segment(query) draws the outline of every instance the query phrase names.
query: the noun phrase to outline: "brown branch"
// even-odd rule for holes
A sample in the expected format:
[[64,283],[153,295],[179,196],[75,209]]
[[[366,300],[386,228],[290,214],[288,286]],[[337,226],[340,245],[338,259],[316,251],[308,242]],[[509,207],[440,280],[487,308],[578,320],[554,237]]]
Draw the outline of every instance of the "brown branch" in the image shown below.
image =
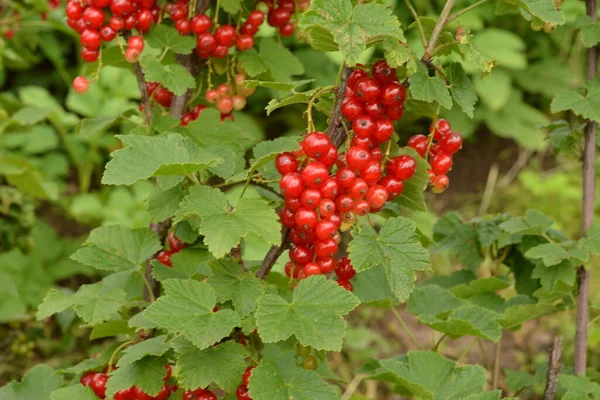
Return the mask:
[[558,336],[554,338],[549,357],[547,377],[547,380],[544,398],[546,400],[553,400],[555,396],[558,386],[558,382],[561,370],[562,370],[562,362],[561,358],[562,348],[562,336]]
[[[338,147],[343,143],[345,136],[345,132],[342,121],[341,109],[349,78],[351,72],[351,68],[344,66],[340,77],[340,81],[337,90],[333,109],[328,127],[327,134],[334,145]],[[263,260],[259,269],[256,273],[256,276],[261,279],[265,279],[278,259],[283,253],[290,243],[289,238],[289,234],[290,230],[287,228],[283,228],[282,233],[282,241],[280,245],[275,245],[271,247]]]
[[[185,93],[179,96],[173,96],[170,107],[170,115],[176,119],[180,119],[185,111],[185,107],[188,101],[190,94],[189,88]],[[198,59],[193,52],[188,55],[176,55],[176,59],[189,73],[194,73],[194,65],[198,60]],[[210,6],[210,0],[198,0],[196,4],[195,15],[203,14]]]
[[[589,311],[590,271],[581,265],[578,269],[578,279],[579,291],[577,299],[576,333],[575,342],[574,367],[575,375],[585,374],[587,363],[588,331]],[[583,164],[582,235],[586,236],[588,228],[592,225],[594,214],[595,186],[596,133],[597,129],[596,122],[589,120],[585,128],[585,142]],[[588,48],[587,61],[587,80],[593,80],[597,72],[597,47]],[[586,0],[587,15],[596,23],[598,19],[598,0]]]
[[423,62],[428,63],[431,59],[431,52],[435,47],[440,36],[447,22],[450,13],[454,5],[455,0],[447,0],[447,1],[438,19],[430,37],[422,59]]
[[[149,127],[151,122],[152,117],[149,94],[147,90],[145,78],[139,62],[135,62],[134,65],[134,69],[138,86],[140,92],[142,104],[144,109],[144,113],[146,122]],[[127,41],[131,35],[130,32],[125,31],[122,35]]]
[[[151,263],[155,258],[158,253],[154,254],[146,260],[145,277],[152,291],[155,298],[158,297],[158,286],[152,275],[152,267]],[[164,243],[169,228],[171,224],[171,219],[163,222],[157,223],[151,223],[149,226],[152,231],[158,235],[160,243]],[[150,302],[152,297],[149,292],[149,289],[144,285],[144,297],[145,301]]]

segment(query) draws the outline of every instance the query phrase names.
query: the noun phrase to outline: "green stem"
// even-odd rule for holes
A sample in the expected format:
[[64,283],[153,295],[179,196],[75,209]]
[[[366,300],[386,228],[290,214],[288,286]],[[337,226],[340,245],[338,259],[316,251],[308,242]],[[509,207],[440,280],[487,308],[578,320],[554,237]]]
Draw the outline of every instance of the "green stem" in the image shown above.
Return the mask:
[[444,339],[448,336],[447,335],[445,332],[440,338],[435,345],[433,349],[434,352],[437,352],[443,340]]
[[502,338],[501,337],[496,345],[495,352],[494,366],[492,382],[492,390],[494,390],[498,387],[498,383],[500,370],[500,366],[501,346],[501,342]]
[[414,19],[417,25],[421,42],[424,48],[427,48],[427,39],[422,25],[419,17],[416,11],[410,1],[411,0],[404,0],[406,5]]
[[457,363],[461,361],[465,356],[469,354],[469,353],[477,342],[478,338],[476,336],[471,343],[459,357],[456,361]]
[[[55,129],[58,134],[69,157],[77,172],[79,188],[82,190],[84,183],[82,167],[77,157],[75,149],[69,139],[69,136],[62,126],[54,121],[50,118],[50,123]],[[86,187],[84,193],[88,188]]]
[[110,374],[114,361],[114,359],[118,353],[119,352],[125,348],[125,347],[135,343],[134,339],[129,341],[125,342],[115,349],[110,358],[107,369],[107,374]]
[[445,25],[447,25],[462,15],[470,11],[480,5],[488,2],[491,0],[481,0],[449,16],[445,23]]
[[220,5],[220,0],[217,0],[216,3],[215,10],[214,21],[214,25],[217,26],[218,26],[218,17]]
[[150,300],[152,303],[156,301],[156,299],[153,293],[153,292],[152,288],[145,275],[144,272],[140,271],[140,275],[141,275],[148,292],[150,299]]
[[322,88],[317,91],[313,95],[309,100],[307,108],[307,131],[312,132],[315,130],[314,121],[312,117],[312,109],[316,100],[318,99],[320,95],[327,91],[331,90],[335,88],[335,86],[331,85]]
[[421,346],[420,345],[412,333],[409,328],[395,308],[396,307],[391,307],[391,310],[394,315],[398,320],[401,325],[415,346],[420,350],[421,350]]

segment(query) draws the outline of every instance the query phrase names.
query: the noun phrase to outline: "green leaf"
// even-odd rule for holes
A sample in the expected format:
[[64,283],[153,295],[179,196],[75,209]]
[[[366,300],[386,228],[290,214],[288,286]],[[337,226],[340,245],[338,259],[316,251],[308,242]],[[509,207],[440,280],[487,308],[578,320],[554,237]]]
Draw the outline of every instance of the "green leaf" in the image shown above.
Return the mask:
[[102,184],[115,185],[130,185],[140,180],[155,176],[162,176],[185,175],[209,168],[223,160],[219,157],[200,148],[194,141],[177,134],[155,137],[132,135],[116,135],[126,147],[112,152],[112,160],[107,164],[102,180]]
[[163,379],[165,375],[165,370],[164,366],[168,361],[163,357],[146,356],[140,360],[124,365],[117,369],[112,371],[107,382],[106,389],[106,398],[112,398],[114,394],[120,390],[128,389],[135,385],[151,396],[157,395],[164,384]]
[[156,49],[166,50],[167,48],[176,53],[181,54],[190,54],[196,46],[196,41],[193,37],[182,35],[173,27],[162,24],[157,24],[145,37],[145,39],[149,45]]
[[121,367],[125,365],[133,363],[140,360],[147,355],[157,356],[161,356],[171,348],[166,342],[167,336],[162,335],[149,339],[145,340],[123,350],[123,354],[117,363],[117,367]]
[[326,52],[330,52],[339,51],[339,46],[336,42],[331,32],[325,28],[317,25],[311,26],[305,29],[305,32],[309,35],[310,39],[310,43],[313,48],[320,51]]
[[586,48],[590,48],[596,45],[600,42],[600,25],[594,22],[590,16],[584,15],[586,16],[579,16],[577,20],[575,21],[575,25],[580,28],[582,43]]
[[161,245],[156,234],[147,228],[137,229],[133,230],[123,226],[107,226],[97,228],[92,231],[83,246],[75,253],[71,257],[71,259],[98,269],[116,272],[139,268],[142,263],[148,258],[163,248]]
[[236,311],[242,319],[246,317],[255,310],[257,300],[265,293],[260,280],[255,277],[254,273],[250,272],[244,272],[240,264],[235,259],[223,259],[210,262],[209,265],[214,273],[207,281],[215,290],[217,297],[217,302],[222,303],[231,300]]
[[406,357],[379,361],[380,368],[376,369],[373,379],[380,379],[391,374],[395,383],[415,396],[422,399],[456,400],[463,399],[470,395],[481,393],[486,383],[486,373],[484,368],[478,365],[472,365],[460,366],[455,362],[447,359],[435,352],[421,351],[409,351]]
[[594,80],[588,83],[587,83],[581,88],[572,89],[561,92],[554,98],[551,104],[551,111],[555,113],[566,110],[570,110],[584,118],[593,120],[600,121],[600,80]]
[[72,306],[74,303],[73,296],[55,289],[50,289],[40,305],[39,304],[36,316],[37,321],[47,318],[55,314],[63,311]]
[[5,156],[0,156],[0,176],[4,176],[10,185],[14,186],[23,192],[37,198],[54,200],[58,198],[58,187],[53,183],[46,181],[40,171],[31,164],[23,159],[10,155]]
[[48,117],[54,110],[49,108],[25,107],[22,108],[11,116],[11,120],[23,125],[34,125],[42,121]]
[[384,56],[388,64],[389,65],[394,68],[400,67],[411,60],[414,60],[414,56],[411,51],[409,47],[404,43],[395,39],[389,37],[385,37],[382,42],[381,45],[384,51]]
[[94,326],[90,335],[89,339],[92,340],[100,338],[111,337],[122,335],[132,335],[136,332],[128,326],[128,321],[124,320],[111,320],[104,323],[100,324]]
[[418,63],[417,71],[409,79],[411,95],[414,99],[424,101],[430,103],[435,101],[449,110],[452,106],[452,99],[444,81],[436,75],[434,76],[429,76],[427,68],[422,63]]
[[241,0],[222,0],[220,4],[224,11],[230,14],[235,14],[239,12],[241,10],[242,2]]
[[117,120],[117,116],[100,116],[93,118],[86,118],[82,119],[78,127],[78,135],[84,138],[97,138],[103,133]]
[[570,256],[568,251],[562,246],[558,244],[554,243],[545,243],[534,247],[530,249],[524,254],[527,258],[534,259],[541,259],[545,266],[551,266],[559,263],[563,260],[568,259]]
[[177,210],[180,203],[185,196],[186,192],[179,184],[167,190],[163,190],[156,187],[154,192],[148,200],[148,213],[151,219],[151,222],[158,222],[163,221],[174,215]]
[[532,274],[532,278],[538,278],[543,286],[548,292],[552,292],[553,288],[561,281],[570,286],[575,285],[576,275],[576,271],[574,266],[569,260],[563,260],[563,261],[547,266],[539,262],[534,269]]
[[457,62],[453,62],[445,68],[446,75],[450,85],[450,92],[454,100],[469,117],[473,119],[474,106],[477,101],[477,96],[473,84],[470,79],[466,74],[461,64]]
[[173,267],[168,267],[162,264],[157,261],[153,261],[153,275],[157,280],[162,281],[175,278],[182,279],[187,279],[192,278],[195,274],[206,275],[210,275],[210,270],[205,263],[213,258],[212,257],[209,251],[205,249],[186,248],[171,256]]
[[292,137],[287,137],[283,136],[269,141],[264,141],[256,145],[253,150],[253,159],[251,163],[252,169],[257,169],[275,160],[278,155],[284,152],[298,150],[299,145],[296,139]]
[[497,111],[503,108],[509,100],[512,92],[511,90],[512,86],[511,77],[507,72],[499,68],[495,68],[491,73],[481,78],[475,80],[475,87],[479,96],[486,105],[493,111]]
[[259,48],[259,54],[264,65],[270,70],[271,74],[276,81],[290,81],[292,75],[300,75],[304,73],[304,68],[302,63],[284,46],[271,38],[263,38],[260,43]]
[[245,198],[240,199],[236,207],[230,208],[224,194],[217,189],[204,186],[196,186],[191,188],[189,193],[182,202],[176,214],[175,222],[190,218],[201,218],[200,234],[205,236],[204,242],[216,258],[221,258],[232,248],[240,243],[240,239],[250,233],[256,234],[271,244],[277,244],[280,240],[280,226],[278,222],[278,217],[273,208],[262,200]]
[[[346,327],[346,323],[342,316],[358,306],[359,300],[351,293],[342,288],[334,282],[322,276],[314,276],[302,281],[294,290],[291,303],[276,294],[266,294],[259,299],[256,314],[256,321],[261,338],[266,344],[284,340],[293,335],[304,345],[320,350],[332,350],[337,351],[341,349]],[[326,336],[322,332],[327,332]]]
[[75,385],[63,388],[56,390],[50,394],[50,400],[97,400],[97,397],[90,387],[85,387],[79,383]]
[[565,23],[565,18],[562,12],[555,4],[553,0],[517,0],[516,3],[523,7],[532,14],[537,17],[544,21],[556,23],[560,25]]
[[179,353],[176,363],[178,380],[179,385],[187,389],[195,389],[199,387],[206,387],[213,382],[221,388],[230,392],[234,392],[236,388],[240,383],[240,378],[246,368],[245,358],[248,356],[248,349],[244,346],[232,340],[201,350],[189,344],[180,348],[176,348],[176,352]]
[[274,110],[290,105],[301,103],[308,103],[313,95],[316,93],[317,89],[313,89],[308,91],[299,93],[295,93],[290,96],[285,98],[281,100],[275,99],[270,100],[265,109],[268,117]]
[[247,86],[251,88],[258,87],[264,87],[276,90],[283,91],[288,91],[295,92],[298,87],[314,82],[314,79],[309,79],[305,80],[293,81],[284,82],[264,81],[252,80],[248,80],[245,82]]
[[249,384],[249,395],[254,400],[287,400],[291,399],[300,400],[332,400],[339,399],[339,395],[334,388],[323,381],[318,373],[314,371],[307,370],[297,367],[282,369],[274,362],[265,358],[260,365],[253,369]]
[[415,271],[426,270],[430,268],[429,253],[422,246],[416,233],[416,224],[406,217],[389,218],[381,228],[379,235],[371,225],[362,225],[353,232],[354,239],[349,246],[350,257],[357,272],[364,271],[376,265],[382,265],[385,270],[392,292],[399,301],[405,301],[414,288]]
[[401,195],[394,199],[394,203],[397,203],[400,207],[416,211],[426,211],[427,207],[425,203],[425,191],[429,182],[429,175],[427,171],[429,169],[429,165],[426,160],[422,157],[413,149],[409,147],[405,147],[394,153],[394,156],[399,155],[410,155],[415,159],[417,166],[415,173],[411,179],[404,181],[404,189]]
[[236,313],[232,310],[221,310],[213,312],[216,302],[215,292],[209,284],[195,281],[176,279],[170,279],[163,282],[165,294],[149,306],[143,313],[146,318],[173,334],[181,334],[200,349],[207,348],[229,334],[234,327],[239,325],[240,321]]
[[524,70],[527,66],[527,59],[524,53],[526,45],[522,38],[515,33],[509,31],[496,28],[488,28],[476,34],[472,40],[473,45],[484,55],[498,62],[499,65],[505,68],[517,70]]
[[125,304],[126,296],[126,292],[121,289],[113,289],[101,282],[89,285],[82,285],[79,289],[73,296],[73,307],[79,316],[86,322],[91,325],[95,325],[113,318],[121,307]]
[[196,87],[196,82],[190,73],[181,64],[172,64],[164,65],[152,57],[147,63],[143,64],[144,73],[146,81],[153,82],[159,82],[167,89],[177,96],[182,95],[186,92],[187,89],[194,88]]
[[240,63],[246,73],[247,76],[251,77],[255,77],[268,71],[269,69],[255,49],[251,49],[241,52],[237,55],[239,63]]
[[329,31],[337,43],[349,66],[353,66],[357,63],[362,52],[366,49],[366,45],[369,40],[379,36],[389,36],[399,40],[405,40],[397,18],[392,13],[392,9],[381,4],[358,4],[355,8],[349,0],[314,0],[311,4],[311,9],[303,14],[299,24],[303,28],[311,28],[317,26]]
[[560,387],[566,390],[561,400],[577,400],[593,398],[600,398],[600,386],[598,383],[594,382],[588,377],[583,375],[577,376],[561,374],[559,380]]
[[543,383],[546,377],[546,372],[542,375],[536,373],[535,375],[524,371],[512,370],[508,369],[504,369],[503,371],[505,375],[507,384],[511,391],[518,391],[524,388],[528,387],[532,387],[538,384]]
[[[573,75],[568,65],[561,63],[561,59],[557,57],[546,57],[538,62],[530,64],[527,69],[514,73],[513,76],[518,84],[528,92],[545,94],[546,97],[552,98],[563,91],[568,89],[579,81]],[[496,89],[500,90],[508,88],[501,88],[497,86]]]
[[532,303],[530,304],[520,304],[509,307],[505,310],[501,320],[499,320],[504,329],[512,329],[517,327],[526,321],[536,319],[551,313],[555,310],[552,305],[539,303]]
[[500,224],[500,228],[509,233],[514,234],[539,235],[544,233],[553,225],[554,221],[550,218],[539,211],[535,210],[527,210],[525,216],[521,217],[517,217]]
[[62,384],[62,378],[52,370],[52,368],[44,364],[40,364],[35,366],[24,376],[20,382],[12,381],[7,385],[0,388],[0,399],[5,400],[48,400],[52,392],[58,389]]
[[589,228],[586,233],[587,237],[580,239],[578,246],[583,249],[586,250],[595,255],[600,255],[600,224],[596,223]]

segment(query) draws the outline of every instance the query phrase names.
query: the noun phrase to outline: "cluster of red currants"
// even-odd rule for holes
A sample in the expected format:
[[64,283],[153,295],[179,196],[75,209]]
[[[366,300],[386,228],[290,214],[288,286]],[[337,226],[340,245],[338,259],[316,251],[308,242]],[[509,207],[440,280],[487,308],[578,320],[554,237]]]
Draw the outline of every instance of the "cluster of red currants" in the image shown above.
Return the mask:
[[407,145],[417,151],[421,157],[429,158],[430,166],[429,174],[431,187],[433,192],[438,193],[443,192],[449,185],[449,179],[447,175],[453,164],[452,155],[462,148],[462,138],[460,134],[452,130],[449,122],[444,119],[439,119],[431,124],[429,137],[424,135],[415,135],[410,138]]
[[230,83],[224,83],[220,85],[215,89],[210,89],[205,92],[205,100],[210,104],[215,104],[216,108],[221,114],[221,120],[228,119],[226,118],[232,119],[231,111],[237,111],[241,110],[245,107],[247,102],[246,98],[255,92],[255,88],[250,88],[245,84],[246,76],[242,71],[235,76],[235,89]]
[[248,393],[248,388],[250,376],[252,375],[252,370],[256,367],[252,366],[251,366],[247,368],[242,377],[242,384],[237,388],[236,392],[236,396],[238,400],[252,400]]
[[[165,377],[163,378],[164,384],[159,393],[155,396],[148,395],[136,386],[134,386],[128,389],[119,391],[114,395],[113,400],[167,400],[172,392],[176,392],[178,389],[177,385],[169,385],[168,382],[172,375],[171,365],[165,365],[166,373]],[[108,375],[105,370],[104,372],[86,372],[79,381],[84,386],[89,386],[99,399],[106,399],[106,384],[108,380]],[[213,400],[217,400],[215,396]]]
[[[80,35],[80,42],[82,46],[82,57],[85,61],[93,62],[98,59],[102,42],[111,42],[120,32],[128,34],[134,29],[141,34],[149,31],[153,24],[158,22],[160,15],[160,7],[156,7],[156,0],[68,0],[66,8],[67,24]],[[128,40],[125,56],[126,60],[132,63],[137,61],[145,45],[141,36],[131,36]]]
[[167,241],[169,245],[169,250],[165,250],[161,251],[157,254],[156,258],[159,262],[168,267],[172,267],[171,256],[176,253],[177,253],[186,247],[188,245],[184,242],[183,242],[176,237],[173,232],[170,232],[167,237]]
[[[351,288],[349,281],[354,275],[346,270],[354,269],[346,259],[336,263],[335,258],[341,238],[340,229],[346,229],[356,221],[356,216],[364,216],[371,212],[377,212],[390,200],[400,195],[404,187],[404,181],[411,178],[416,170],[416,161],[411,156],[403,155],[385,160],[379,144],[383,142],[372,137],[385,137],[389,140],[393,132],[393,124],[390,133],[365,135],[355,133],[347,152],[338,154],[337,149],[323,132],[310,132],[301,143],[302,148],[294,153],[286,152],[277,156],[275,165],[281,175],[280,190],[284,197],[284,206],[280,213],[280,219],[283,225],[290,229],[289,237],[293,245],[289,252],[290,261],[286,266],[286,274],[291,277],[301,279],[311,275],[327,274],[335,270],[338,275],[340,285]],[[385,162],[385,174],[382,166]]]
[[217,400],[217,396],[211,391],[207,389],[199,388],[198,389],[185,391],[183,394],[183,400]]
[[[292,16],[296,10],[296,1],[292,0],[278,0],[277,2],[274,0],[265,0],[257,5],[257,9],[258,9],[267,14],[267,22],[269,25],[277,28],[280,35],[287,37],[292,35],[295,29],[291,19]],[[307,10],[310,6],[310,0],[301,0],[297,2],[299,10]]]

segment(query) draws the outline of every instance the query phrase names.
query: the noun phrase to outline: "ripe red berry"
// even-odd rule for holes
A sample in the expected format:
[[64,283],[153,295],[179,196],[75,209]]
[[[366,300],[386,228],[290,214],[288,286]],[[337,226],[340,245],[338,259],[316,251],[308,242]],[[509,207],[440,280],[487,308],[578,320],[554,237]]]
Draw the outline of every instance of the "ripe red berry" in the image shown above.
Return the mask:
[[204,14],[200,14],[191,19],[191,29],[196,35],[200,35],[209,31],[211,27],[212,23],[211,18]]
[[337,282],[338,285],[351,292],[353,291],[353,287],[351,283],[348,281],[339,279]]
[[312,250],[305,246],[296,246],[291,248],[289,252],[290,259],[298,265],[305,265],[313,260],[314,254]]
[[288,9],[281,7],[272,10],[269,14],[269,19],[272,26],[280,27],[289,22],[291,15],[290,11]]
[[321,162],[316,161],[312,162],[305,166],[301,173],[303,181],[305,186],[312,187],[318,187],[326,181],[329,176],[329,169]]
[[234,27],[230,25],[221,25],[215,32],[215,38],[218,44],[222,46],[231,47],[235,45],[236,37],[236,31]]
[[379,185],[373,185],[369,190],[366,195],[366,199],[371,208],[379,208],[383,206],[388,199],[389,195],[387,191],[383,186]]
[[298,166],[298,161],[295,155],[290,152],[285,152],[278,155],[275,161],[275,165],[278,172],[282,175],[289,174],[287,173],[295,172]]
[[297,211],[300,207],[302,204],[300,200],[301,199],[295,198],[297,199],[286,197],[284,199],[285,208],[286,207],[293,212]]
[[416,170],[417,165],[415,159],[408,155],[403,155],[390,159],[386,165],[386,169],[388,173],[394,175],[399,179],[404,181],[410,179],[414,174]]
[[401,119],[403,115],[404,109],[404,108],[403,104],[398,104],[400,105],[390,106],[386,108],[386,113],[389,118],[394,121]]
[[386,110],[383,104],[379,102],[375,102],[373,103],[369,103],[364,106],[364,110],[366,114],[367,115],[375,119],[382,117],[385,115]]
[[321,274],[321,270],[319,264],[318,264],[314,262],[308,262],[304,267],[304,271],[306,276],[317,275]]
[[258,31],[259,30],[258,26],[256,26],[247,21],[242,24],[240,31],[241,34],[246,35],[254,36]]
[[337,224],[330,220],[324,219],[320,220],[315,227],[315,231],[316,235],[319,240],[324,241],[334,238],[338,228]]
[[366,195],[368,191],[369,187],[368,183],[362,178],[356,178],[348,190],[348,195],[354,200],[363,199]]
[[123,29],[125,26],[125,20],[121,17],[113,15],[109,20],[109,26],[115,30],[115,31],[119,31]]
[[378,143],[383,143],[388,141],[392,136],[394,132],[394,127],[393,123],[388,117],[383,117],[376,120],[375,123],[374,131],[372,136],[374,140]]
[[381,178],[382,172],[381,163],[377,160],[371,160],[364,169],[360,170],[360,176],[369,184],[373,184],[377,182]]
[[279,32],[281,36],[288,37],[292,35],[294,31],[294,26],[293,24],[288,22],[289,23],[287,23],[283,25],[279,28]]
[[155,90],[153,94],[153,98],[160,104],[164,107],[170,107],[170,106],[172,99],[172,93],[166,89],[161,86]]
[[289,228],[294,228],[296,225],[294,212],[289,209],[285,207],[279,213],[281,223],[286,227]]
[[381,100],[382,104],[388,107],[393,106],[402,105],[406,98],[406,91],[403,85],[397,82],[393,82],[385,85],[382,90],[381,96]]
[[331,199],[329,199],[325,198],[320,201],[319,206],[319,213],[322,219],[323,218],[327,218],[333,216],[336,210],[335,202]]
[[381,179],[380,185],[384,187],[389,194],[389,198],[390,200],[398,196],[403,192],[404,186],[404,182],[394,176],[389,176],[389,175]]
[[347,257],[342,257],[338,262],[335,269],[336,274],[340,280],[350,280],[357,274],[353,267],[350,261]]
[[98,397],[103,398],[105,398],[106,386],[106,385],[108,378],[107,374],[103,373],[96,373],[92,378],[90,385],[90,387]]
[[298,172],[292,172],[294,173],[289,173],[283,176],[280,182],[280,190],[282,194],[286,197],[296,198],[300,198],[301,195],[304,188],[304,185],[302,177]]
[[116,32],[111,26],[107,25],[100,29],[100,34],[103,41],[108,42],[112,41],[116,36]]
[[362,137],[370,137],[376,131],[376,126],[373,120],[370,116],[366,115],[361,115],[352,122],[352,128],[357,136]]
[[247,50],[253,48],[254,44],[254,39],[251,35],[245,34],[238,36],[236,40],[236,46],[238,50],[242,51]]
[[439,153],[434,156],[431,162],[431,169],[435,175],[440,175],[445,174],[451,169],[452,165],[452,156],[448,154],[444,153]]
[[356,92],[356,98],[365,103],[370,103],[378,101],[381,91],[381,85],[376,79],[368,77],[364,77],[359,80],[356,84],[355,90]]
[[318,158],[322,163],[328,167],[331,167],[336,164],[336,163],[338,156],[338,152],[336,147],[332,145],[331,145],[329,150],[325,156],[322,156]]
[[144,47],[144,41],[142,37],[141,36],[133,35],[135,36],[130,36],[127,42],[127,45],[129,49],[135,49],[139,51],[139,52],[143,51]]
[[380,147],[374,147],[376,148],[371,149],[370,153],[371,157],[371,160],[381,161],[383,158],[383,152]]
[[333,271],[335,267],[335,261],[332,257],[328,259],[323,259],[317,260],[317,264],[319,265],[321,273],[325,274],[329,273]]
[[[149,10],[141,10],[135,15],[136,21],[136,28],[140,33],[144,33],[149,31],[152,26],[154,19],[152,12]],[[183,32],[177,28],[177,26],[181,26],[178,24],[180,21],[188,23],[187,19],[183,19],[176,22],[176,29],[180,32]],[[188,25],[187,32],[189,32],[189,22]]]
[[175,236],[174,232],[170,232],[168,235],[167,240],[168,238],[169,247],[171,252],[178,252],[187,247],[187,244],[179,239]]
[[101,45],[101,36],[98,30],[92,29],[84,29],[80,36],[80,42],[83,47],[94,50],[99,48]]
[[82,59],[88,62],[94,62],[98,59],[99,55],[99,50],[95,50],[89,49],[82,47],[81,53]]
[[162,251],[157,254],[156,259],[162,264],[168,267],[172,267],[171,256],[172,253],[168,251]]
[[350,147],[346,154],[346,159],[349,167],[353,169],[363,169],[369,163],[370,159],[370,155],[369,151],[363,148],[359,147]]
[[136,63],[139,59],[140,55],[141,55],[139,50],[134,48],[128,48],[125,52],[125,58],[128,63]]
[[190,33],[191,29],[191,24],[188,20],[184,19],[183,19],[176,22],[175,25],[176,30],[182,35],[187,35]]
[[371,72],[374,78],[383,84],[389,83],[397,81],[397,77],[395,68],[390,68],[385,60],[378,60],[372,65]]
[[289,277],[297,278],[300,267],[296,266],[297,265],[290,261],[286,263],[284,270],[285,270],[285,274]]
[[354,88],[356,84],[360,79],[364,77],[368,77],[368,73],[365,71],[361,69],[356,69],[354,70],[353,70],[348,80],[348,87],[353,88]]
[[369,204],[366,200],[359,200],[354,203],[353,208],[352,210],[355,215],[360,216],[364,216],[368,214],[371,210],[371,208]]
[[332,144],[328,137],[322,132],[310,132],[304,139],[301,143],[302,148],[306,154],[310,157],[317,158],[324,156],[328,153]]
[[76,20],[82,17],[84,11],[83,7],[79,1],[69,1],[66,6],[65,11],[66,15],[68,19]]
[[304,208],[311,209],[316,209],[319,205],[322,196],[320,190],[313,188],[308,188],[303,191],[300,200],[301,204]]
[[327,199],[332,199],[336,197],[339,191],[339,186],[336,179],[332,178],[328,178],[321,186],[320,189],[322,196]]
[[351,211],[354,203],[353,199],[348,195],[342,195],[337,198],[336,203],[336,209],[340,212],[347,212]]
[[424,135],[413,135],[409,140],[407,144],[407,146],[412,148],[416,150],[418,154],[422,157],[425,157],[425,153],[426,154],[429,141],[428,137]]
[[212,34],[208,33],[204,33],[200,35],[199,35],[197,39],[197,49],[199,49],[199,51],[205,52],[209,52],[209,53],[213,51],[217,48],[217,42],[215,38]]
[[462,137],[458,132],[451,131],[442,138],[439,143],[441,151],[448,154],[453,154],[460,150],[462,146]]
[[207,102],[213,104],[217,101],[219,97],[219,93],[216,90],[212,89],[208,89],[205,94],[205,98]]
[[449,178],[444,174],[440,175],[438,175],[433,178],[431,184],[432,182],[432,191],[436,193],[440,193],[446,190],[449,185]]
[[333,239],[329,239],[324,241],[316,241],[314,250],[316,255],[319,259],[328,259],[333,258],[336,254],[338,250],[338,244]]
[[356,178],[356,175],[352,169],[346,168],[339,168],[336,174],[336,179],[339,186],[343,188],[349,188],[353,183]]
[[217,100],[217,109],[223,114],[228,114],[232,112],[233,110],[233,98],[229,96],[225,96]]
[[194,394],[195,395],[193,399],[194,400],[217,400],[217,397],[212,391],[204,389]]
[[242,377],[243,384],[247,386],[249,385],[249,378],[250,378],[252,374],[252,370],[256,367],[252,366],[249,366],[244,373]]
[[91,371],[86,373],[81,377],[80,382],[83,386],[88,386],[91,384],[92,380],[96,373],[96,372]]
[[89,83],[87,77],[83,76],[77,76],[73,81],[72,86],[75,92],[79,94],[83,94],[87,92],[89,85]]
[[342,114],[350,121],[353,121],[362,115],[363,115],[363,108],[361,103],[356,96],[348,97],[344,99],[341,110]]
[[257,27],[261,25],[264,21],[265,18],[264,13],[258,10],[253,10],[248,16],[247,21],[251,23],[253,25]]
[[94,29],[100,28],[105,22],[105,16],[104,12],[100,9],[95,7],[87,7],[83,12],[82,17],[85,23],[89,28]]

